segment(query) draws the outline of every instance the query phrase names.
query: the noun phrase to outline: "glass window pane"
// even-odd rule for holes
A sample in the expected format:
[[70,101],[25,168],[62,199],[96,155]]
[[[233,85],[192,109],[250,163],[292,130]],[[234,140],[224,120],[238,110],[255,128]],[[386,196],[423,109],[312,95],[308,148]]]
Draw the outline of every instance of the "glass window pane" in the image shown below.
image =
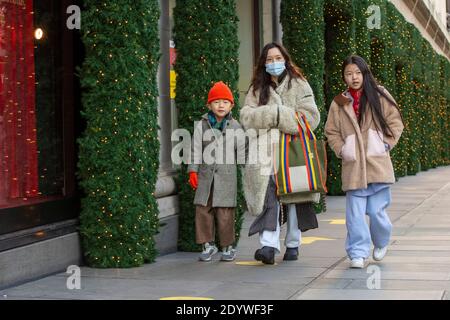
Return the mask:
[[32,0],[1,0],[0,5],[0,208],[25,205],[61,196],[64,183],[62,142],[60,94],[58,76],[59,57],[57,52],[59,37],[57,1],[36,1],[35,5]]

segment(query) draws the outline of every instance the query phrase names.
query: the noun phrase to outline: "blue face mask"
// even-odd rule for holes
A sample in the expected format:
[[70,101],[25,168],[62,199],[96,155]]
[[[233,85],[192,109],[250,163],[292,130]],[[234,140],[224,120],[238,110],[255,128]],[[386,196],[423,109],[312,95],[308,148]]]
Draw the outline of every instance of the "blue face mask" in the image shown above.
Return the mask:
[[278,76],[282,74],[285,70],[286,69],[285,62],[283,61],[281,62],[275,62],[264,65],[266,66],[266,72],[273,76]]

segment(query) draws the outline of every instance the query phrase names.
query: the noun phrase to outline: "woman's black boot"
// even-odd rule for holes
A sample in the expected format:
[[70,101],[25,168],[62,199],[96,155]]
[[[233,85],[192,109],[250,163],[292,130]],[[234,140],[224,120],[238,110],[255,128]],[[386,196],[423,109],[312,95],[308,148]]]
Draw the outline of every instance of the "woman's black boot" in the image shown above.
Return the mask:
[[255,260],[260,261],[261,261],[265,264],[269,264],[274,265],[275,249],[276,248],[265,246],[260,249],[256,250],[255,255]]

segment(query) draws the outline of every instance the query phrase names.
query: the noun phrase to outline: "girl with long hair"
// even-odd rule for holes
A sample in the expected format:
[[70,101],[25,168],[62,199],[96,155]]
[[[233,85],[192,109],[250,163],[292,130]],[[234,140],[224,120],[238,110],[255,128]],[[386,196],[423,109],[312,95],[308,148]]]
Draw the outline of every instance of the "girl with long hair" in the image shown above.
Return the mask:
[[[365,260],[369,257],[372,241],[374,246],[373,259],[380,262],[386,254],[392,230],[392,225],[386,210],[391,201],[390,185],[395,182],[394,172],[390,152],[399,140],[404,127],[400,112],[395,101],[388,91],[377,83],[369,67],[363,58],[356,55],[352,55],[345,59],[342,65],[342,77],[348,88],[345,92],[335,97],[330,107],[324,133],[328,139],[329,146],[342,161],[342,188],[346,195],[346,223],[347,229],[346,250],[351,262],[351,268],[364,268]],[[366,213],[370,218],[370,228],[367,224],[365,219]]]

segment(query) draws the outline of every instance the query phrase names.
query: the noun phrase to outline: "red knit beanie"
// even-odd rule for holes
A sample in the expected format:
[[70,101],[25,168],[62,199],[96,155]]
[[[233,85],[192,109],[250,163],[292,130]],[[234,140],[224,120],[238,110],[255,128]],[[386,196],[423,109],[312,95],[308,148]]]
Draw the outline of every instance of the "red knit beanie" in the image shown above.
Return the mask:
[[230,89],[224,82],[220,81],[220,82],[215,83],[211,89],[210,90],[208,96],[208,100],[207,102],[208,104],[215,100],[221,99],[225,99],[230,101],[233,105],[234,104],[234,100],[233,95]]

